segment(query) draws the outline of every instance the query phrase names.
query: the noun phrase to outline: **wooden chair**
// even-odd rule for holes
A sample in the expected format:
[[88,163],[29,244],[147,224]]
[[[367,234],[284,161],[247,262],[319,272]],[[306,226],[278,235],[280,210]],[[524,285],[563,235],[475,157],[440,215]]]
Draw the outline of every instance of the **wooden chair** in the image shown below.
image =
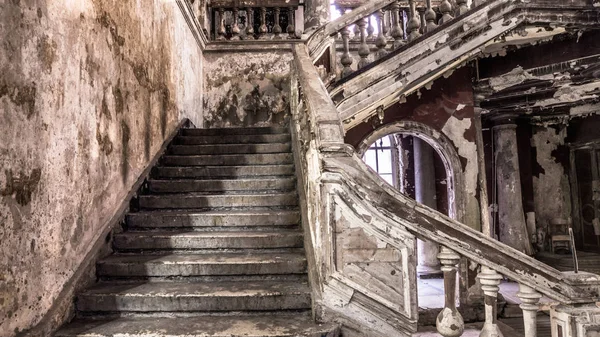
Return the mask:
[[556,218],[551,221],[550,225],[551,233],[552,233],[550,242],[551,246],[551,253],[556,253],[556,248],[566,248],[570,253],[571,249],[571,246],[569,232],[568,234],[569,222],[565,219],[560,218]]

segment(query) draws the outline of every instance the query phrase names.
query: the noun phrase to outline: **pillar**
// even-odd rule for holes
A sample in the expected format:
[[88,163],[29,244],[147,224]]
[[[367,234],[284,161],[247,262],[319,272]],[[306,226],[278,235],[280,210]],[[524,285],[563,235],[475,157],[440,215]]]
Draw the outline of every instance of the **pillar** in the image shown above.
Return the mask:
[[[437,210],[435,175],[434,162],[434,149],[426,142],[416,137],[413,137],[413,144],[415,187],[415,197],[416,201]],[[418,268],[420,273],[439,272],[439,261],[437,257],[439,250],[437,243],[419,240],[417,241],[418,263]]]
[[516,125],[513,120],[505,120],[499,125],[493,126],[494,140],[497,202],[498,206],[499,240],[504,243],[516,249],[529,255],[533,254],[527,231],[522,202],[522,197],[516,131]]

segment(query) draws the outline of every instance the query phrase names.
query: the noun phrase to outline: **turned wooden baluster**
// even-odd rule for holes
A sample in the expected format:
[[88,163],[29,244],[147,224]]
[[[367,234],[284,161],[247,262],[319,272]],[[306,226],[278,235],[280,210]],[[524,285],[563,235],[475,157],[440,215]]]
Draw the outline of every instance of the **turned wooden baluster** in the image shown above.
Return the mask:
[[451,16],[452,7],[451,3],[447,0],[444,0],[440,5],[439,9],[442,14],[442,18],[440,20],[439,24],[442,24],[447,22],[453,19],[452,14]]
[[382,19],[383,25],[383,30],[384,36],[388,36],[389,33],[390,34],[390,27],[392,26],[391,21],[391,15],[392,15],[391,11],[387,10],[389,11],[385,11]]
[[391,25],[392,23],[391,35],[394,40],[393,48],[395,49],[399,47],[404,43],[403,38],[404,40],[404,32],[401,25],[400,16],[400,6],[398,2],[394,2],[391,6]]
[[426,8],[420,7],[416,9],[419,15],[420,21],[420,27],[419,32],[421,35],[425,33],[426,31],[426,23],[425,18]]
[[233,20],[232,27],[232,36],[231,40],[240,40],[240,29],[238,25],[238,17],[239,9],[236,7],[233,8],[232,19]]
[[458,8],[457,8],[456,12],[456,16],[459,16],[464,14],[469,10],[467,2],[469,1],[467,0],[457,0],[456,3]]
[[437,15],[433,9],[431,5],[431,0],[427,0],[427,9],[425,15],[426,24],[425,31],[429,32],[433,30],[437,27],[436,21]]
[[295,38],[295,34],[294,15],[294,7],[289,7],[288,10],[288,25],[286,29],[288,34],[288,38],[290,39],[294,39]]
[[368,16],[367,37],[368,40],[372,40],[374,37],[373,35],[375,30],[374,26],[372,24],[372,15],[370,16]]
[[351,67],[353,60],[350,54],[349,42],[350,38],[350,31],[348,27],[345,27],[341,32],[342,39],[343,43],[343,53],[340,61],[343,66],[342,77],[349,75],[352,71]]
[[217,40],[225,40],[225,25],[224,21],[225,17],[225,12],[224,8],[220,8],[218,9],[219,17],[217,32]]
[[365,18],[358,20],[357,24],[360,30],[360,45],[358,49],[358,54],[361,58],[358,63],[358,67],[359,69],[365,66],[369,63],[367,59],[370,52],[370,49],[367,43],[367,34],[366,30],[367,20],[368,19]]
[[530,287],[519,283],[519,291],[517,295],[521,301],[520,307],[523,312],[524,328],[524,332],[525,337],[537,337],[537,313],[539,308],[538,304],[540,299],[542,295]]
[[457,265],[460,260],[460,256],[450,249],[441,245],[440,252],[437,256],[440,261],[444,279],[445,303],[445,307],[439,314],[436,320],[436,325],[438,333],[445,337],[458,337],[462,335],[464,328],[464,322],[462,317],[456,307],[456,287]]
[[247,38],[253,38],[254,33],[254,29],[253,24],[254,26],[254,17],[253,8],[249,7],[247,9],[246,37]]
[[282,28],[280,25],[280,9],[279,7],[275,7],[274,10],[274,25],[272,29],[272,31],[274,35],[274,37],[278,39],[281,38]]
[[415,0],[409,0],[410,10],[410,15],[409,13],[410,18],[407,24],[407,29],[409,33],[408,40],[411,41],[417,38],[422,34],[419,33],[420,23],[420,19],[416,10],[416,7]]
[[502,276],[494,270],[484,266],[483,265],[481,271],[477,277],[480,281],[485,298],[484,297],[485,313],[485,322],[479,337],[504,337],[497,324],[497,295],[499,291],[499,285],[502,279]]
[[375,41],[375,44],[378,49],[378,57],[383,57],[386,53],[385,48],[387,45],[387,40],[384,34],[383,29],[383,22],[384,14],[383,10],[377,10],[379,11],[375,12],[376,23],[378,27],[378,35]]
[[266,7],[261,7],[260,10],[260,24],[258,32],[259,38],[260,39],[266,39],[267,37],[267,33],[268,31],[266,21]]

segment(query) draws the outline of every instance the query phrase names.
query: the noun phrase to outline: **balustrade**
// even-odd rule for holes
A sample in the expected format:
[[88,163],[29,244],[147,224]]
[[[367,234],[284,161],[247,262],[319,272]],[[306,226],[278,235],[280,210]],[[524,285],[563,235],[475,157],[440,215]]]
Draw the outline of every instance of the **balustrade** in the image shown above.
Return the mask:
[[[395,1],[386,7],[364,16],[348,26],[346,34],[340,29],[341,40],[338,40],[337,49],[341,54],[340,62],[343,67],[340,73],[342,77],[346,76],[351,73],[382,57],[425,34],[432,32],[439,26],[454,20],[455,16],[463,15],[470,10],[469,1],[465,0],[457,0],[453,2],[446,0],[428,0],[424,1],[410,0]],[[356,2],[343,0],[335,1],[336,7],[341,14],[354,10],[357,6]],[[356,58],[357,62],[355,63],[351,58]],[[349,68],[354,64],[356,68]]]
[[214,40],[269,40],[296,39],[296,28],[294,20],[294,13],[299,5],[298,1],[291,1],[278,3],[273,1],[269,2],[270,6],[261,5],[261,2],[251,3],[244,7],[238,7],[231,1],[222,0],[212,3],[212,30]]

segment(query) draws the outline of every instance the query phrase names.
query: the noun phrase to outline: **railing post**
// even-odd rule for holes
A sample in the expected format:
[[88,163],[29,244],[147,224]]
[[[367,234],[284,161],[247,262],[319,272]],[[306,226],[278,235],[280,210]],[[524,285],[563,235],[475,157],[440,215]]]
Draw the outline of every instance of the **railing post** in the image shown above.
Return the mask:
[[469,10],[467,2],[469,1],[465,0],[458,0],[456,1],[457,7],[456,16],[459,16],[464,14]]
[[378,57],[383,57],[386,53],[385,48],[387,45],[387,40],[385,36],[382,28],[383,26],[383,20],[384,14],[383,10],[377,10],[379,11],[375,12],[376,23],[378,27],[378,35],[375,41],[375,44],[378,49]]
[[217,40],[225,40],[225,26],[224,21],[225,13],[225,9],[221,7],[221,8],[218,9],[219,17],[217,32]]
[[342,29],[341,33],[343,45],[343,53],[340,61],[343,66],[342,77],[349,75],[352,71],[351,67],[353,60],[350,54],[349,42],[350,38],[349,39],[350,31],[347,26]]
[[293,39],[295,37],[295,33],[294,14],[294,8],[293,6],[288,8],[288,25],[286,29],[288,36],[289,39]]
[[442,14],[442,18],[440,20],[439,24],[442,24],[451,21],[453,18],[451,14],[452,10],[452,6],[450,2],[447,0],[445,0],[440,4],[439,9]]
[[282,32],[282,29],[279,22],[280,22],[280,9],[279,7],[275,7],[274,10],[274,25],[272,29],[272,31],[274,35],[274,37],[279,39]]
[[499,285],[502,279],[502,276],[494,270],[483,265],[480,272],[477,277],[480,281],[482,289],[484,293],[485,317],[485,323],[479,336],[482,337],[504,337],[497,324],[497,295],[499,291]]
[[517,295],[522,302],[520,306],[523,312],[524,327],[525,337],[537,337],[537,312],[539,308],[538,303],[542,295],[530,287],[519,283],[519,291]]
[[367,43],[367,35],[366,31],[367,19],[363,18],[364,19],[359,19],[357,24],[360,30],[360,45],[358,49],[358,53],[361,59],[359,60],[358,67],[359,69],[365,66],[369,63],[367,59],[370,52],[370,49]]
[[367,31],[367,38],[368,40],[372,40],[374,37],[373,35],[375,30],[374,27],[372,23],[372,15],[369,15],[367,18],[368,22]]
[[266,22],[266,7],[260,7],[260,20],[261,20],[258,32],[259,38],[260,39],[265,39],[266,37],[267,31],[268,33]]
[[391,6],[391,25],[392,23],[391,35],[394,40],[393,48],[395,49],[399,47],[403,44],[404,32],[400,23],[400,6],[398,2],[394,2]]
[[231,40],[240,40],[240,36],[239,38],[240,33],[240,29],[238,25],[238,15],[239,11],[238,7],[234,7],[233,10],[232,17],[233,21],[232,26],[232,36]]
[[437,331],[444,337],[458,337],[462,335],[464,328],[464,322],[462,317],[456,307],[456,287],[457,265],[460,260],[460,256],[450,249],[444,246],[441,246],[440,252],[437,256],[440,261],[444,278],[445,306],[438,316],[436,322]]
[[407,25],[407,29],[409,32],[408,40],[411,41],[417,38],[422,34],[419,33],[420,23],[420,19],[416,10],[416,7],[415,0],[409,0],[410,8],[410,18]]
[[252,7],[248,7],[247,10],[247,21],[246,26],[247,24],[246,31],[246,38],[253,38],[254,32],[254,27],[253,29],[254,21],[254,14],[253,9]]
[[437,15],[433,9],[431,5],[431,0],[427,0],[427,9],[425,15],[426,25],[425,32],[429,32],[433,30],[437,27],[436,21]]

